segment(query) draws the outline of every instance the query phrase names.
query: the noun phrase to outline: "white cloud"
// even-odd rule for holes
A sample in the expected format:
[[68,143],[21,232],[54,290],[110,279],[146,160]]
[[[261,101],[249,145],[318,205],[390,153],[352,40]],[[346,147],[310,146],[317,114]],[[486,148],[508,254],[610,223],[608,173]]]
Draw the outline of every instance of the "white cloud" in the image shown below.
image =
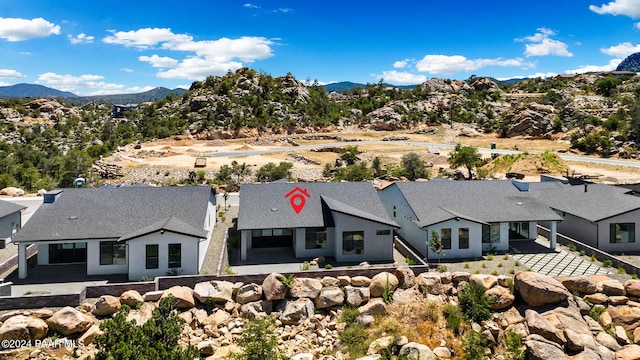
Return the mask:
[[61,31],[59,26],[47,21],[42,18],[27,19],[15,18],[0,18],[0,37],[11,42],[22,41],[35,38],[46,37],[50,35],[59,35]]
[[591,72],[614,71],[617,67],[622,61],[622,59],[611,59],[609,63],[605,65],[588,65],[582,66],[578,69],[566,70],[565,73],[568,74],[578,74]]
[[243,62],[249,63],[272,57],[273,53],[271,46],[275,42],[267,38],[246,36],[234,39],[222,38],[215,40],[209,40],[195,41],[190,35],[182,34],[174,34],[170,29],[150,28],[146,28],[127,32],[110,31],[114,35],[103,38],[104,43],[117,44],[141,49],[158,48],[162,50],[186,52],[187,56],[181,60],[169,57],[161,57],[157,55],[138,57],[140,61],[147,62],[157,68],[167,68],[171,70],[158,72],[156,76],[164,78],[179,78],[193,80],[200,80],[209,75],[222,75],[228,71],[237,69],[243,66]]
[[461,71],[472,71],[490,66],[513,67],[531,68],[536,66],[531,63],[526,63],[519,59],[504,59],[500,58],[492,59],[467,59],[466,57],[459,55],[447,56],[449,55],[426,55],[423,59],[417,62],[416,67],[418,71],[443,75],[451,75]]
[[182,34],[174,34],[170,28],[143,28],[135,31],[122,31],[108,30],[114,35],[105,37],[102,41],[109,44],[123,45],[127,47],[134,47],[142,49],[146,49],[157,45],[161,43],[167,43],[171,42],[175,43],[190,42],[194,39],[190,35]]
[[533,35],[515,39],[515,41],[522,42],[528,42],[525,46],[525,57],[538,56],[547,56],[551,55],[567,57],[573,57],[572,53],[568,51],[568,45],[558,40],[549,38],[557,34],[554,31],[546,28],[537,28],[538,32]]
[[409,61],[408,59],[404,59],[406,60],[395,61],[393,65],[394,68],[403,68],[407,67]]
[[122,91],[126,87],[123,85],[103,82],[104,77],[99,75],[87,74],[76,76],[68,74],[63,75],[50,72],[39,74],[37,82],[35,83],[43,84],[65,91],[75,91],[83,88],[94,89],[98,89],[101,91],[109,91],[112,93],[117,93]]
[[94,36],[89,36],[83,33],[81,33],[74,37],[71,34],[67,35],[68,38],[72,44],[89,43],[93,43],[93,42],[95,38]]
[[161,57],[155,54],[151,56],[140,56],[138,59],[141,61],[150,63],[153,67],[160,68],[174,68],[179,64],[178,60],[168,57]]
[[394,70],[390,71],[384,71],[381,75],[373,74],[377,79],[383,79],[386,83],[406,85],[407,84],[418,84],[427,81],[427,77],[423,75],[414,74],[406,72],[398,72]]
[[640,51],[640,44],[634,45],[629,42],[625,42],[608,48],[601,49],[601,53],[602,52],[608,55],[614,56],[620,58],[624,58],[632,54]]
[[615,0],[601,6],[591,5],[589,7],[590,10],[596,13],[601,14],[622,15],[631,17],[632,18],[640,18],[640,1],[636,0]]
[[138,86],[134,87],[126,87],[122,86],[118,91],[116,91],[109,89],[102,89],[90,92],[84,94],[82,95],[89,96],[103,95],[118,94],[127,94],[145,92],[151,90],[155,88],[154,86],[146,86],[142,87]]
[[124,72],[130,73],[134,72],[134,70],[129,68],[125,68],[127,67],[119,69]]
[[246,3],[242,5],[245,7],[254,9],[258,9],[261,7],[253,4],[247,3]]
[[279,8],[274,10],[271,12],[282,13],[286,13],[293,12],[294,10],[290,8]]
[[0,78],[21,78],[25,76],[19,72],[15,70],[7,69],[0,69]]

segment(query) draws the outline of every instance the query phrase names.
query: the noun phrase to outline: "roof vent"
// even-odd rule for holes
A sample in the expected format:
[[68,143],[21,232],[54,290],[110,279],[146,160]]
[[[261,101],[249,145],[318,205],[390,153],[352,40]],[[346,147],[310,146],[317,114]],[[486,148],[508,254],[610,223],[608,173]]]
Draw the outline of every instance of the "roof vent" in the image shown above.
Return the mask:
[[278,208],[276,207],[269,209],[273,212],[278,211]]
[[77,220],[78,218],[78,216],[71,216],[70,215],[69,220]]

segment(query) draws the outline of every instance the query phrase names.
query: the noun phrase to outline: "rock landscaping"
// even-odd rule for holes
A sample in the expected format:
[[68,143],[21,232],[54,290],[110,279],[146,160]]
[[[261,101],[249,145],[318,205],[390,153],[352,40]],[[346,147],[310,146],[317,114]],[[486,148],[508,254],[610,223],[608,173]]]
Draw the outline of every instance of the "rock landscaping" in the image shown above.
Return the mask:
[[[477,351],[491,358],[516,359],[640,359],[640,280],[631,279],[624,282],[601,275],[554,278],[532,272],[517,272],[515,276],[472,274],[466,272],[442,273],[429,272],[415,275],[410,267],[400,267],[394,273],[382,272],[372,276],[308,278],[270,274],[260,283],[234,283],[226,281],[210,281],[199,283],[193,287],[175,286],[164,291],[141,294],[134,290],[124,291],[120,297],[105,295],[74,308],[26,310],[17,310],[0,315],[0,342],[4,345],[0,355],[4,358],[68,358],[94,356],[98,351],[93,339],[109,330],[99,327],[105,320],[113,318],[124,308],[131,307],[126,319],[135,319],[137,326],[145,323],[163,298],[171,299],[174,310],[184,322],[181,328],[180,345],[194,345],[205,359],[227,359],[231,354],[244,351],[239,341],[253,319],[271,319],[274,323],[273,336],[279,352],[294,359],[379,359],[397,356],[412,359],[434,359],[463,358]],[[480,299],[469,304],[469,287],[480,289]],[[57,347],[22,346],[54,339]],[[482,306],[484,300],[490,308],[486,314],[468,307]]]

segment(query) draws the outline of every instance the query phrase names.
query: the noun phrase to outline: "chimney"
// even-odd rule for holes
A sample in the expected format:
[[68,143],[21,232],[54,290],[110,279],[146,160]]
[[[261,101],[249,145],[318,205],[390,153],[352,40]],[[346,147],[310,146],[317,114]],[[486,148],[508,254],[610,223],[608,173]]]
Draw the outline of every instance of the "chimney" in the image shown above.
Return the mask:
[[588,185],[587,183],[584,183],[584,191],[586,194]]
[[52,190],[54,191],[50,191],[44,194],[43,199],[43,203],[54,203],[61,194],[64,191],[62,190]]

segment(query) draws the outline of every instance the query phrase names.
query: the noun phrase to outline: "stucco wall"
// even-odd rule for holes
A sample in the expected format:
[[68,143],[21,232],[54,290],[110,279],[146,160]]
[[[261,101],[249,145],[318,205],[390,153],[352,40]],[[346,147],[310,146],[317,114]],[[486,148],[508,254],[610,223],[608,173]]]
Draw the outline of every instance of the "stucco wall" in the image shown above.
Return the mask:
[[[439,259],[470,258],[482,256],[482,225],[477,223],[466,220],[463,219],[459,220],[451,220],[428,227],[427,233],[430,240],[431,229],[437,231],[440,237],[440,229],[447,228],[451,229],[451,249],[446,249],[439,255],[428,248],[428,260]],[[458,230],[462,228],[469,228],[469,249],[459,249],[459,243]]]
[[11,240],[14,224],[18,226],[18,231],[21,227],[21,215],[20,211],[15,213],[11,214],[4,217],[0,218],[0,239],[7,239],[7,244]]
[[[129,279],[133,281],[146,277],[153,278],[159,276],[165,276],[169,270],[168,263],[168,244],[178,243],[182,244],[181,251],[181,266],[178,270],[179,275],[193,275],[198,273],[198,249],[199,239],[193,237],[165,231],[164,233],[157,232],[128,241],[129,267]],[[146,269],[146,244],[158,244],[158,269]]]
[[126,274],[128,271],[128,267],[127,262],[129,250],[128,246],[125,246],[126,255],[124,264],[112,265],[100,265],[100,240],[87,241],[87,275],[97,275],[120,274]]
[[[393,227],[386,225],[332,211],[335,225],[336,243],[334,255],[338,262],[384,261],[393,261]],[[342,242],[343,232],[349,231],[364,231],[364,251],[360,254],[342,254],[343,246]],[[390,235],[376,235],[376,230],[390,230]]]
[[[597,232],[598,238],[598,246],[602,251],[617,253],[623,252],[640,251],[640,210],[623,214],[603,220],[598,223],[598,228]],[[635,242],[631,243],[610,243],[610,224],[614,224],[617,223],[635,223]]]
[[[564,235],[591,246],[597,247],[597,232],[598,234],[597,226],[591,222],[581,218],[569,214],[565,214],[563,221],[559,222],[557,226],[557,232]],[[606,240],[608,242],[608,234]]]
[[[416,215],[406,201],[399,190],[396,186],[390,186],[382,190],[378,191],[378,195],[381,200],[388,215],[393,220],[401,227],[396,231],[401,237],[417,250],[426,256],[426,246],[427,236],[425,231],[412,222],[416,220]],[[396,211],[394,216],[394,205]]]
[[305,249],[306,235],[306,228],[295,228],[294,246],[295,256],[298,258],[313,258],[321,256],[333,256],[335,249],[335,228],[327,228],[327,244],[326,248],[322,249]]

